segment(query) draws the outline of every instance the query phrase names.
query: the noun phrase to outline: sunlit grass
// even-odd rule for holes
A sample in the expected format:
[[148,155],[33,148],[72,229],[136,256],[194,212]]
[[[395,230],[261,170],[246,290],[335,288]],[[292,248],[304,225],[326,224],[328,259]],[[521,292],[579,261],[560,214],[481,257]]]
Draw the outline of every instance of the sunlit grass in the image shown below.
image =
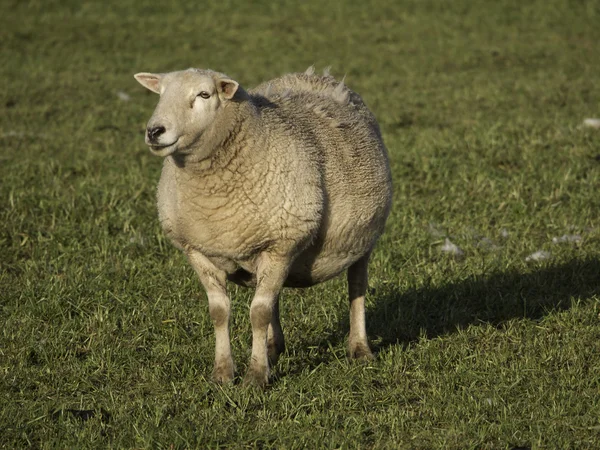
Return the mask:
[[[205,447],[328,448],[594,448],[600,439],[600,354],[597,350],[600,333],[600,130],[583,126],[584,119],[600,116],[599,8],[595,2],[337,2],[184,2],[158,4],[125,0],[120,2],[5,2],[0,6],[2,51],[0,108],[0,442],[3,448],[201,448]],[[143,146],[143,130],[157,99],[137,85],[132,73],[206,67],[225,72],[247,87],[289,71],[300,71],[311,65],[328,67],[363,97],[379,119],[390,155],[395,187],[394,205],[386,231],[371,261],[367,327],[377,359],[369,364],[348,362],[345,353],[348,310],[344,277],[307,290],[285,290],[281,317],[288,346],[265,393],[210,382],[214,339],[204,293],[184,257],[165,240],[156,217],[155,188],[162,163]],[[241,374],[246,368],[251,342],[248,308],[252,291],[231,287],[233,353]],[[447,239],[463,253],[443,251]],[[545,258],[526,260],[540,250]]]

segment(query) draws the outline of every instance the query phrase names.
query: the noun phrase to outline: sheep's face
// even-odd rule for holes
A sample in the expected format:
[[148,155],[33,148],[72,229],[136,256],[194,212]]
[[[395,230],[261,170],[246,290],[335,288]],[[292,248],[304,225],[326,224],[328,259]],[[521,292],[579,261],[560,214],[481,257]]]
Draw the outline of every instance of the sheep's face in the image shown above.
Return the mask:
[[209,130],[220,110],[226,106],[227,101],[232,99],[238,88],[238,83],[222,74],[207,70],[189,69],[189,70],[164,74],[139,73],[134,76],[138,82],[148,89],[161,95],[160,100],[154,112],[147,125],[145,140],[153,153],[160,156],[167,156],[176,152],[184,154],[190,153],[205,132]]

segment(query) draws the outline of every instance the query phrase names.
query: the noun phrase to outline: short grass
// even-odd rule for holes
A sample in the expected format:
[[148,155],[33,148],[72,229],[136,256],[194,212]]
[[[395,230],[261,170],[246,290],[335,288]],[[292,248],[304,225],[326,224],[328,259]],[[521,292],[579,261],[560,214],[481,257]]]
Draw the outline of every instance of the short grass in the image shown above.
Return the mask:
[[[0,445],[4,448],[499,448],[595,448],[600,438],[600,131],[580,126],[586,117],[600,117],[600,5],[593,1],[304,1],[258,2],[5,0],[0,5],[0,112]],[[161,163],[144,148],[143,130],[157,99],[131,78],[138,71],[166,71],[194,66],[222,70],[249,87],[285,72],[303,70],[310,65],[328,66],[364,97],[379,119],[392,161],[395,192],[393,211],[372,263],[367,327],[378,359],[370,363],[352,363],[344,356],[348,309],[343,278],[304,291],[285,291],[281,315],[289,349],[274,371],[273,384],[264,392],[212,383],[213,336],[204,294],[186,260],[162,237],[153,201]],[[242,374],[250,351],[249,303],[252,292],[233,287],[233,349]],[[464,251],[462,258],[440,251],[447,237]],[[550,255],[539,262],[525,259],[539,249]],[[552,243],[563,235],[580,237],[574,242]]]

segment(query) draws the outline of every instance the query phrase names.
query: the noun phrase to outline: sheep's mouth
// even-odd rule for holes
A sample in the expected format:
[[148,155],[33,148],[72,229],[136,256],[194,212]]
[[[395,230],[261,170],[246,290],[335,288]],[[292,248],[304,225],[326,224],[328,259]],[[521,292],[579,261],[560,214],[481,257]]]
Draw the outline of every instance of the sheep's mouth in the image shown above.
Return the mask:
[[167,156],[173,153],[176,149],[176,145],[178,141],[178,139],[171,144],[161,145],[149,144],[149,147],[152,153],[159,156]]

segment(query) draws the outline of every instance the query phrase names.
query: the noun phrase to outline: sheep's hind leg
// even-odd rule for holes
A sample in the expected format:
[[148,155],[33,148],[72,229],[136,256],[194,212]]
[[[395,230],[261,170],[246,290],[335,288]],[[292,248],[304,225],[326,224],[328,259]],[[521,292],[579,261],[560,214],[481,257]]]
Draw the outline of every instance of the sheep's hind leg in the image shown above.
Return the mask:
[[279,313],[279,305],[280,295],[278,295],[273,306],[272,317],[268,327],[267,338],[267,346],[269,362],[271,367],[276,364],[279,358],[280,354],[284,352],[285,348],[285,342],[283,333],[280,322]]
[[278,324],[278,317],[274,321],[274,317],[278,316],[278,307],[276,307],[278,296],[287,275],[290,262],[288,258],[262,253],[257,270],[257,285],[255,294],[251,304],[250,317],[252,328],[252,352],[249,366],[243,384],[263,387],[268,383],[269,373],[268,328],[272,326],[275,337]]
[[234,379],[235,367],[231,352],[229,331],[230,305],[230,300],[226,292],[226,273],[214,266],[210,260],[200,253],[195,251],[189,251],[188,256],[190,262],[197,273],[206,291],[209,305],[209,313],[213,323],[215,331],[215,360],[212,378],[216,381],[222,383],[230,382]]
[[370,253],[368,253],[351,266],[350,266],[347,273],[350,308],[350,328],[348,344],[349,356],[356,359],[360,358],[367,359],[372,359],[373,355],[369,347],[366,331],[365,314],[365,295],[368,285],[368,264]]

